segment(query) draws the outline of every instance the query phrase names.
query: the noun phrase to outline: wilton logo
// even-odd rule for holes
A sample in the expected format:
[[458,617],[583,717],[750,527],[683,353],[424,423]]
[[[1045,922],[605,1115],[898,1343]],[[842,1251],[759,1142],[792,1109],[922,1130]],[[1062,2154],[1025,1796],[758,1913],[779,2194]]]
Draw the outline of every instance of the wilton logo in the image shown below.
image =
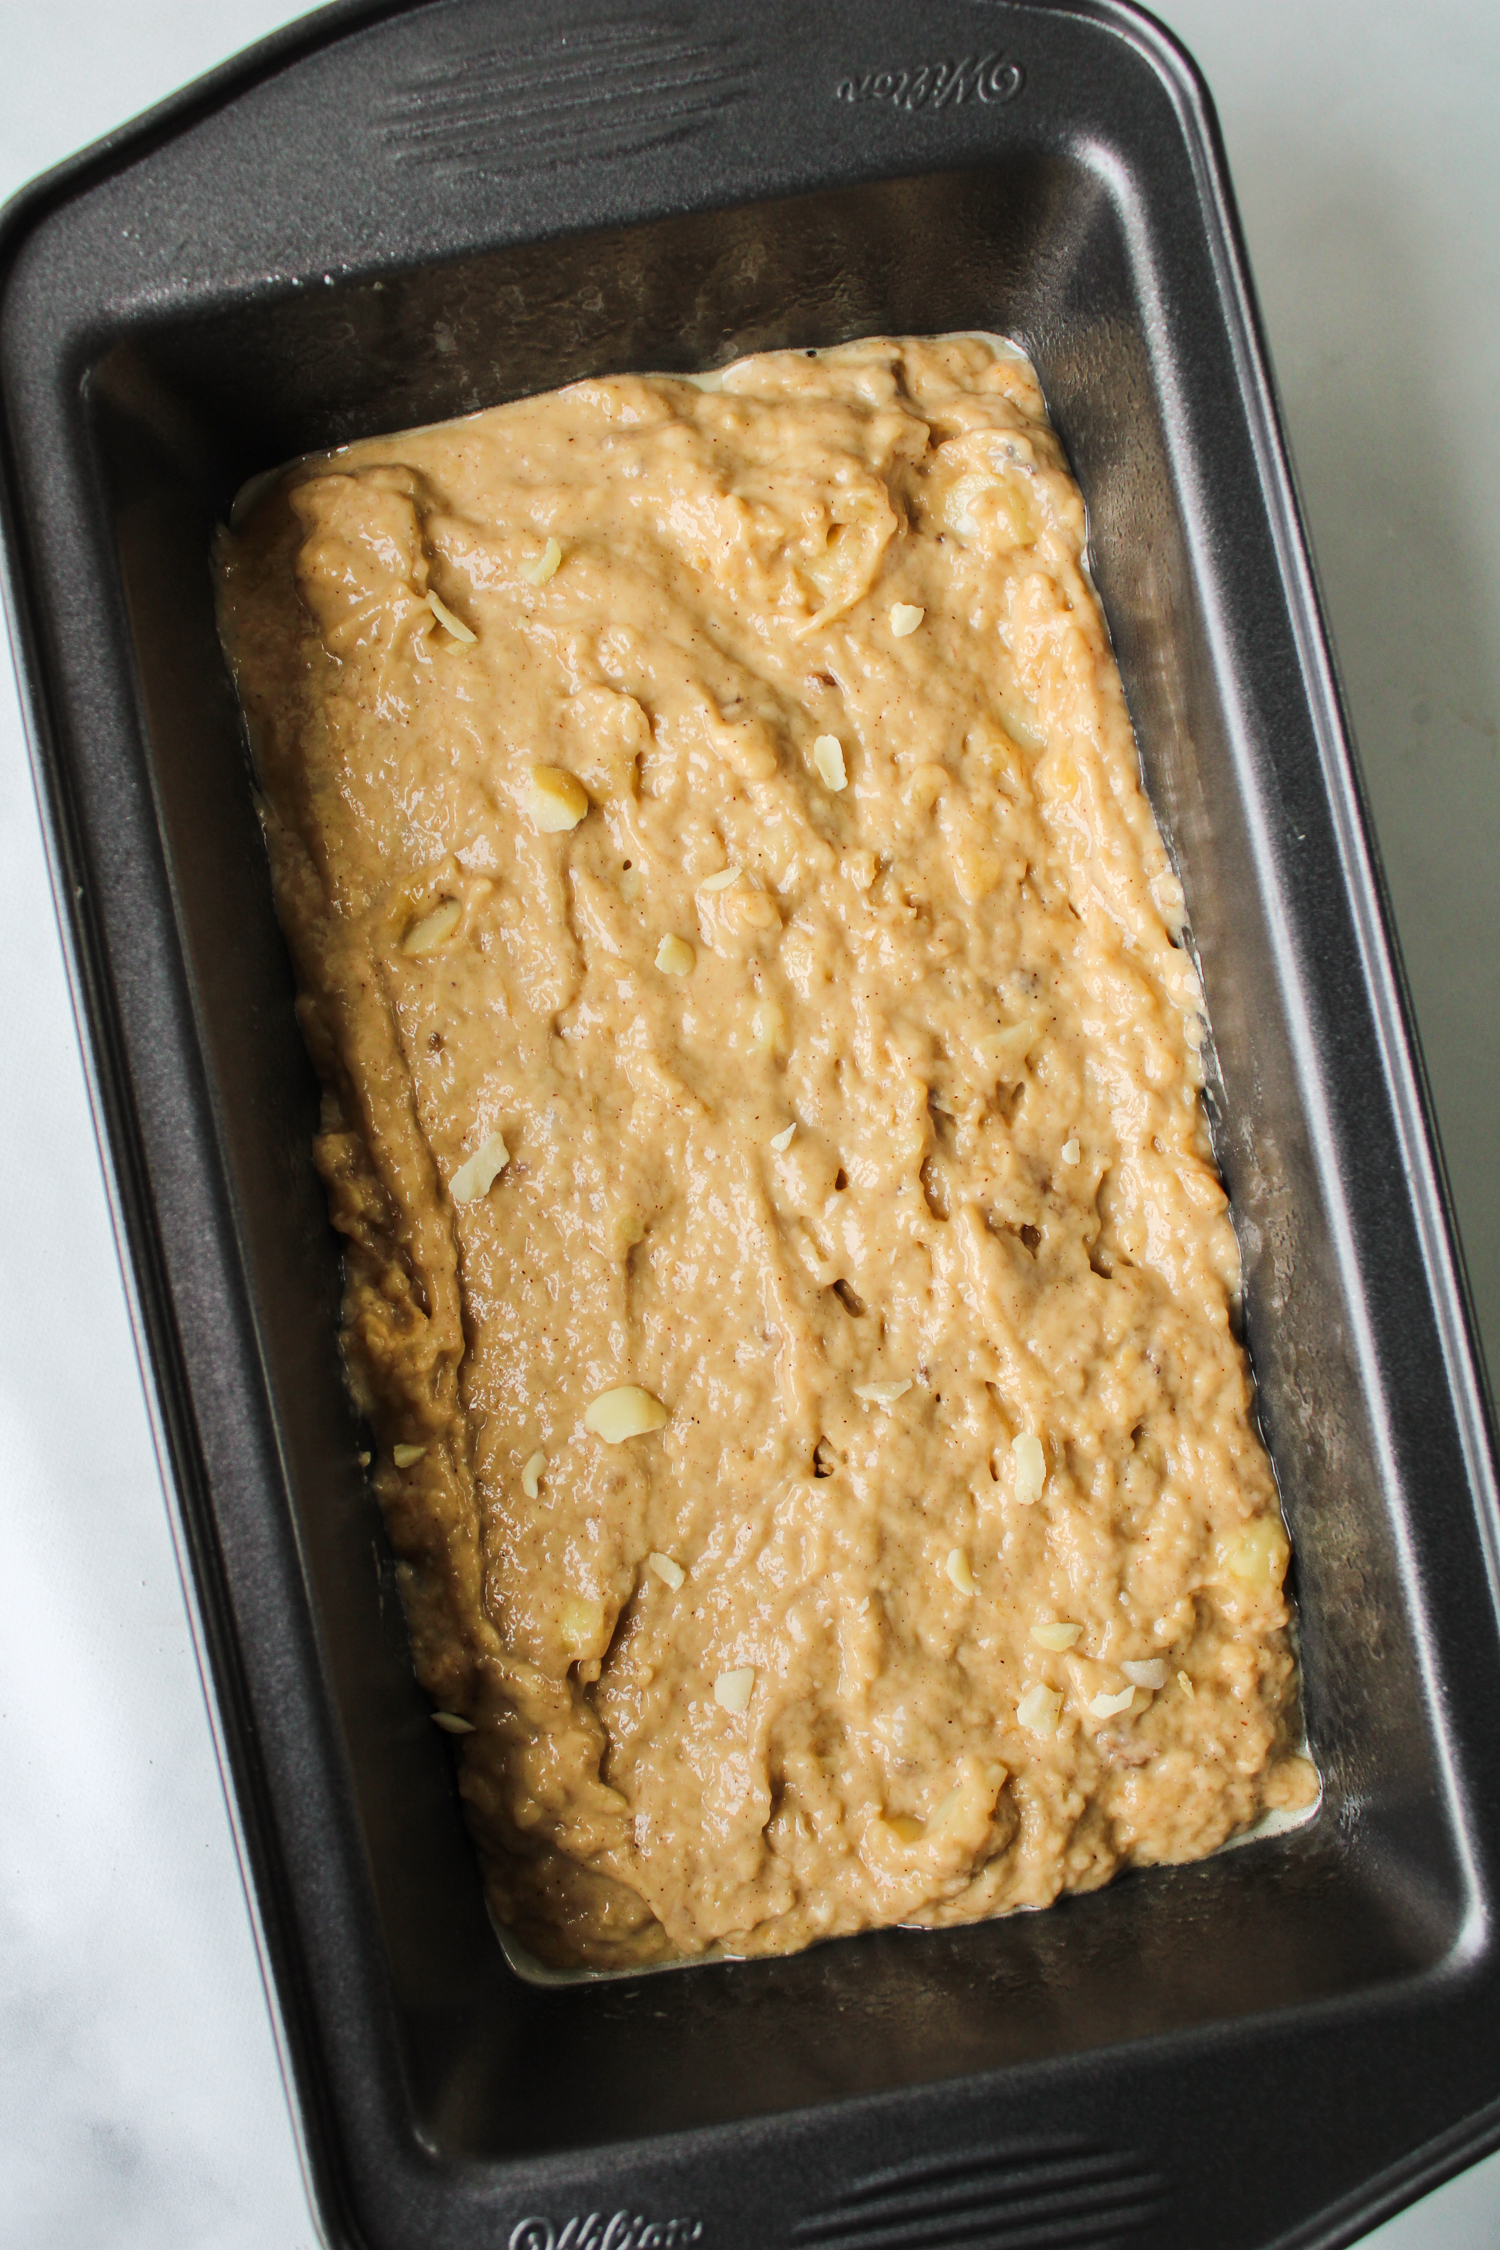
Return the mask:
[[653,2221],[621,2209],[608,2218],[597,2212],[569,2218],[558,2231],[546,2217],[528,2216],[517,2222],[508,2239],[507,2250],[672,2250],[704,2240],[703,2220],[689,2217]]
[[912,70],[885,70],[842,78],[836,89],[836,99],[849,103],[888,102],[892,107],[910,112],[926,107],[935,109],[963,104],[971,95],[986,104],[1005,103],[1019,93],[1026,79],[1022,67],[1002,54],[994,53],[977,58],[969,57],[954,63],[944,61],[925,63]]

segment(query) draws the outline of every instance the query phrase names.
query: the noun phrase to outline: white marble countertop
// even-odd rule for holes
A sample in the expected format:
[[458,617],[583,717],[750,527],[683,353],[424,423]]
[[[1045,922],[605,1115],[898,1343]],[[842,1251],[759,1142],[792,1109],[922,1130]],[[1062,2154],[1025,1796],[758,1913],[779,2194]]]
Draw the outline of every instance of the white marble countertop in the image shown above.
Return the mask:
[[[0,1102],[0,1585],[6,1590],[0,1681],[0,2243],[38,2250],[306,2250],[319,2239],[301,2176],[180,1592],[104,1202],[9,667],[0,657],[0,931],[7,1065]],[[1160,0],[1159,11],[1196,54],[1216,94],[1389,877],[1491,1366],[1500,1369],[1500,1197],[1494,1186],[1500,1113],[1500,414],[1500,7],[1476,0]],[[284,0],[0,0],[0,196],[294,14]],[[1369,2236],[1367,2250],[1491,2250],[1500,2239],[1500,2156]]]

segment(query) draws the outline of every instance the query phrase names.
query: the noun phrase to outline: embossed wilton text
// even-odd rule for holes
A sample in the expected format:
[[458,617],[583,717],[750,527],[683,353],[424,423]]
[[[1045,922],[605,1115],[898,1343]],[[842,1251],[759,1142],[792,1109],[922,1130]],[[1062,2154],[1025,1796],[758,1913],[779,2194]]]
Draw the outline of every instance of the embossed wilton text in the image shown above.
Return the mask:
[[703,2220],[689,2216],[654,2221],[621,2209],[609,2217],[597,2212],[567,2218],[559,2231],[547,2217],[530,2216],[517,2221],[508,2239],[507,2250],[672,2250],[704,2240]]
[[871,71],[841,79],[836,88],[836,99],[851,103],[879,101],[907,111],[961,104],[972,96],[985,103],[1009,102],[1022,88],[1025,76],[1022,66],[1002,54],[994,53],[977,58],[967,57],[957,62],[940,61],[925,63],[913,69]]

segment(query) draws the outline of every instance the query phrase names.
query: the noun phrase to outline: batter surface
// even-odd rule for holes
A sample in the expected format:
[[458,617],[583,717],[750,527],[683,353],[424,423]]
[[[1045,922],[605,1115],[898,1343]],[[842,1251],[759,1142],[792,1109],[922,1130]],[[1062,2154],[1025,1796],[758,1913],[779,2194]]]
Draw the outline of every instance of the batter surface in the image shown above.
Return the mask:
[[604,379],[294,466],[221,545],[221,623],[250,725],[278,899],[326,1106],[316,1157],[346,1249],[346,1361],[380,1449],[374,1476],[399,1556],[418,1674],[459,1747],[462,1789],[498,1916],[549,1962],[618,1965],[700,1952],[771,1953],[874,1924],[960,1922],[1102,1884],[1119,1865],[1201,1856],[1268,1808],[1310,1801],[1282,1588],[1288,1548],[1230,1315],[1238,1259],[1200,1108],[1201,991],[1181,939],[1182,898],[1145,799],[1115,663],[1081,561],[1085,515],[1027,365],[985,338],[757,356],[710,380]]

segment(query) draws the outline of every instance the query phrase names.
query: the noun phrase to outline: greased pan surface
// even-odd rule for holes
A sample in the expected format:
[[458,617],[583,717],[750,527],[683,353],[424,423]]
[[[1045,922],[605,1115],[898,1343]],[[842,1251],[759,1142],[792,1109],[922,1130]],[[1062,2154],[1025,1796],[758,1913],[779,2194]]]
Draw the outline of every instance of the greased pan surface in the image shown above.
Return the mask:
[[[9,585],[51,844],[139,1322],[176,1481],[177,1519],[324,2223],[337,2241],[586,2250],[697,2240],[715,2246],[1342,2242],[1500,2135],[1500,2036],[1492,1908],[1500,1866],[1493,1455],[1358,798],[1205,103],[1179,50],[1130,9],[933,5],[546,7],[438,0],[420,8],[328,10],[23,197],[0,246],[0,368]],[[1308,1827],[1031,1916],[946,1935],[888,1932],[777,1961],[556,1988],[516,1979],[486,1924],[443,1745],[414,1686],[387,1555],[333,1353],[338,1266],[306,1150],[316,1110],[212,611],[208,542],[240,483],[298,451],[450,414],[603,368],[705,366],[758,346],[968,327],[1008,332],[1032,355],[1091,511],[1092,552],[1157,810],[1184,879],[1215,1031],[1218,1146],[1245,1247],[1247,1334],[1296,1548],[1307,1714],[1325,1798]]]

